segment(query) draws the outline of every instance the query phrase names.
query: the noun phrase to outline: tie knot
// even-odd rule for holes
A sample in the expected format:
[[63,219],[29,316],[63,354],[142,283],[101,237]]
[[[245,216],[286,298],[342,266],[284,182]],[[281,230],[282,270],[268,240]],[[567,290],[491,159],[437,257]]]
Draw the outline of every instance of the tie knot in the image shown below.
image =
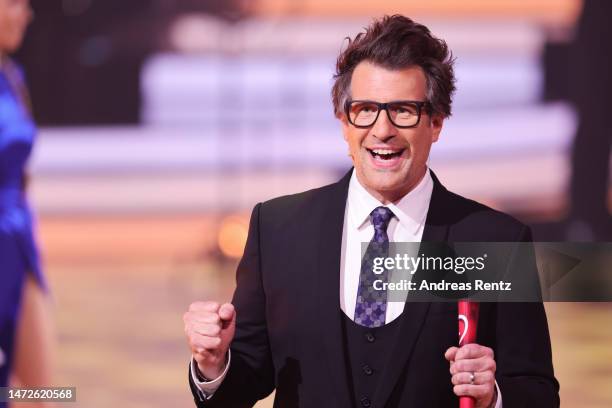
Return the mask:
[[370,218],[375,230],[380,231],[386,231],[388,225],[390,220],[394,215],[392,211],[388,208],[383,206],[379,206],[373,210],[370,214]]

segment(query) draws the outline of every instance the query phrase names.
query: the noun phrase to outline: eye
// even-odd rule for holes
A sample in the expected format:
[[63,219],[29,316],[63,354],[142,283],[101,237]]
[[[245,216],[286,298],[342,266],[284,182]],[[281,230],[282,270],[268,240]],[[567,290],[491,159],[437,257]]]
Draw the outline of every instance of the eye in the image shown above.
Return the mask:
[[374,113],[378,111],[378,106],[374,104],[368,104],[364,103],[362,104],[357,104],[355,108],[357,108],[355,110],[360,113]]
[[413,115],[417,115],[418,113],[418,109],[416,105],[408,103],[406,103],[402,104],[392,105],[390,108],[395,114],[405,116]]

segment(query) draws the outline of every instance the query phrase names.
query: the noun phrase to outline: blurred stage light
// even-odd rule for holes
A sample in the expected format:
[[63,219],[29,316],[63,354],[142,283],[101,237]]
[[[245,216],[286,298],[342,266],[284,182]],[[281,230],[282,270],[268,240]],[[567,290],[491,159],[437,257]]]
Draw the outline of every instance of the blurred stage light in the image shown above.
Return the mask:
[[239,258],[242,256],[248,233],[248,219],[245,217],[235,215],[224,218],[221,222],[218,234],[218,246],[224,256],[231,258]]
[[172,47],[180,52],[189,53],[199,53],[218,49],[223,42],[227,40],[227,31],[224,23],[213,16],[202,13],[190,13],[178,17],[173,23],[170,29],[169,36],[169,40]]

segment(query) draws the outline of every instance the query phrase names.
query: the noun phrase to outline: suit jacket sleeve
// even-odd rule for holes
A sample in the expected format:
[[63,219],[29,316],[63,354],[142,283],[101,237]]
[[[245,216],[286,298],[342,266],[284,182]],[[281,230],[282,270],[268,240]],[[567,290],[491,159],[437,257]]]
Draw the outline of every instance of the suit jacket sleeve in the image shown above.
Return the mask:
[[197,406],[201,408],[214,408],[219,407],[228,408],[251,407],[259,400],[269,395],[274,390],[274,371],[269,342],[266,321],[266,300],[262,280],[260,245],[260,215],[261,203],[254,207],[251,217],[248,236],[243,256],[238,267],[236,275],[237,285],[232,302],[236,310],[236,332],[231,345],[232,360],[226,377],[219,388],[210,399],[206,400],[200,397],[200,393],[189,375],[190,386]]
[[[503,408],[526,407],[559,407],[559,385],[554,376],[550,338],[544,307],[541,302],[502,302],[488,305],[496,309],[483,323],[494,326],[496,335],[492,340],[497,366],[496,379],[503,397]],[[528,227],[523,227],[518,242],[532,242],[531,233]],[[534,255],[531,270],[525,270],[524,273],[533,274],[537,283],[537,268]]]

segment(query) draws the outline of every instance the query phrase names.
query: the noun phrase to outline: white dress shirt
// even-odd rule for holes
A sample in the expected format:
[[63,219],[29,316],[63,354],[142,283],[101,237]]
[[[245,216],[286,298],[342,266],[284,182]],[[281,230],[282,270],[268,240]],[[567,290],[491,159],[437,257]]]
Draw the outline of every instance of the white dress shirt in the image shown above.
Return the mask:
[[[370,220],[370,213],[376,208],[383,205],[362,186],[353,172],[349,185],[344,221],[340,278],[340,302],[341,308],[346,315],[353,320],[359,283],[362,258],[362,243],[369,243],[374,235],[374,227]],[[387,228],[388,239],[392,242],[420,242],[422,237],[426,218],[433,189],[433,181],[428,169],[418,185],[396,203],[391,203],[384,205],[394,213]],[[386,323],[393,321],[403,312],[404,302],[394,301],[387,304]]]
[[[364,188],[353,171],[349,184],[348,194],[344,220],[342,240],[340,280],[340,304],[342,311],[353,321],[362,260],[361,253],[363,242],[369,243],[374,235],[374,229],[369,216],[375,208],[383,205]],[[388,237],[391,242],[421,242],[433,189],[433,180],[428,169],[418,185],[396,203],[389,203],[383,206],[388,207],[394,214],[387,228]],[[199,381],[195,373],[194,362],[192,358],[191,367],[192,377],[195,383],[203,392],[206,398],[210,398],[224,379],[229,366],[229,360],[223,374],[218,378],[209,382]],[[405,302],[401,301],[389,301],[387,305],[386,323],[391,322],[402,314]],[[495,408],[502,408],[501,393],[496,383],[498,396]]]

